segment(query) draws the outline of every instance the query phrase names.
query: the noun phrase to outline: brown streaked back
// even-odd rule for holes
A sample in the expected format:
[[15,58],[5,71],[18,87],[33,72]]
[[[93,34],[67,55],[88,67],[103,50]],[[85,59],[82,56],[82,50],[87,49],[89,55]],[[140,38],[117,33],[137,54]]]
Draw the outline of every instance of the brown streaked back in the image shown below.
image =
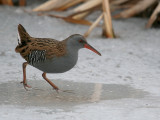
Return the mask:
[[50,59],[56,56],[57,57],[59,57],[65,55],[67,53],[66,50],[66,40],[60,41],[55,40],[50,38],[35,38],[30,36],[26,31],[23,26],[19,24],[18,26],[18,30],[20,38],[20,42],[15,49],[16,52],[20,53],[23,58],[28,62],[29,62],[29,54],[30,56],[33,52],[34,51],[38,51],[36,52],[41,51],[39,52],[44,51],[45,51],[45,57],[48,59]]

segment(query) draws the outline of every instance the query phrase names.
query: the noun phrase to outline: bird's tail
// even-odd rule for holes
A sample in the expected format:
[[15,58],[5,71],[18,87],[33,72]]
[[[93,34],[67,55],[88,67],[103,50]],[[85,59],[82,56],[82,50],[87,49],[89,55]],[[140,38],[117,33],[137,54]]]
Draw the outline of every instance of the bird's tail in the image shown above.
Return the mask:
[[29,40],[30,36],[25,29],[20,23],[18,26],[18,43],[19,45],[25,43]]
[[28,43],[30,41],[30,37],[31,37],[27,32],[24,27],[20,24],[18,26],[18,44],[15,50],[16,52],[20,52],[21,48],[27,45],[27,41]]

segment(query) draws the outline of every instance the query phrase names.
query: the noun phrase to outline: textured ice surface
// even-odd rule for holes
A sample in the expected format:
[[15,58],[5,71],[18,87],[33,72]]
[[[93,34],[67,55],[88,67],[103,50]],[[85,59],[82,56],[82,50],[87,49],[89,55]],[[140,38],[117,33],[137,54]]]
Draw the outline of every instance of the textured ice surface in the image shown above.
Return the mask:
[[[43,16],[40,17],[35,14],[29,14],[23,11],[23,8],[1,6],[0,9],[0,97],[0,120],[18,120],[16,119],[24,120],[41,120],[45,119],[50,120],[56,119],[63,120],[72,120],[70,119],[79,120],[103,120],[107,119],[116,120],[158,120],[160,117],[160,33],[159,29],[151,29],[147,30],[143,28],[147,20],[132,18],[134,19],[120,20],[114,20],[113,23],[116,35],[120,38],[112,39],[105,39],[100,37],[101,32],[101,28],[96,28],[88,38],[87,37],[88,42],[101,52],[102,56],[101,57],[85,49],[79,51],[79,62],[74,69],[62,74],[48,74],[47,77],[56,82],[63,89],[68,89],[67,85],[71,85],[75,94],[65,93],[56,94],[47,83],[45,83],[41,76],[42,72],[30,66],[27,67],[27,79],[33,88],[29,91],[25,91],[19,82],[22,81],[22,71],[21,64],[25,61],[14,50],[17,43],[17,26],[20,22],[24,26],[31,36],[38,37],[47,37],[62,40],[72,34],[76,33],[83,34],[88,28],[88,26],[84,26],[67,23],[61,20]],[[90,102],[92,94],[96,98],[101,95],[103,99],[96,100],[95,102]],[[71,98],[74,102],[67,103]],[[136,91],[141,94],[137,97]],[[101,89],[100,85],[103,85],[103,89]],[[106,92],[101,94],[101,90]],[[113,90],[113,94],[109,93]],[[39,90],[34,90],[38,88]]]
[[1,94],[0,101],[0,105],[19,105],[28,107],[29,106],[35,106],[48,107],[52,109],[62,108],[65,110],[69,111],[76,105],[87,103],[90,103],[99,102],[103,100],[113,100],[129,98],[143,98],[148,95],[148,94],[149,93],[139,89],[135,89],[127,85],[112,84],[90,83],[84,83],[74,82],[64,81],[59,80],[54,82],[59,86],[59,88],[64,91],[59,91],[59,94],[50,87],[49,88],[49,84],[41,81],[31,81],[30,83],[33,87],[33,88],[27,91],[17,82],[13,82],[5,83],[0,84],[0,90]]

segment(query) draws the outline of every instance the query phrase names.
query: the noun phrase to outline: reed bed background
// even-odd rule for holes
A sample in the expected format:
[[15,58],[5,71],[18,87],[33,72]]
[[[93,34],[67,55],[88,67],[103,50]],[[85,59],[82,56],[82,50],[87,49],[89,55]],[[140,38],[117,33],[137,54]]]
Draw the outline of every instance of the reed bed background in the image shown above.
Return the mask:
[[[112,24],[112,19],[126,19],[132,17],[139,17],[148,18],[148,21],[145,27],[146,29],[148,28],[155,27],[159,27],[160,19],[160,1],[158,0],[49,0],[34,8],[29,12],[37,12],[37,15],[42,16],[42,15],[46,15],[52,17],[65,20],[67,22],[69,22],[75,24],[80,24],[87,25],[89,26],[88,30],[84,33],[84,36],[87,37],[95,27],[102,27],[102,36],[104,36],[107,38],[114,38],[117,36],[114,34],[114,30]],[[15,5],[22,6],[26,6],[27,4],[27,0],[0,0],[0,4],[13,6]],[[95,20],[94,21],[90,21],[86,19],[89,15],[96,11],[100,11],[100,12],[99,16],[95,16]],[[69,11],[69,15],[64,16],[64,14],[62,15],[59,13],[65,11]],[[58,11],[58,14],[54,14],[50,11]]]

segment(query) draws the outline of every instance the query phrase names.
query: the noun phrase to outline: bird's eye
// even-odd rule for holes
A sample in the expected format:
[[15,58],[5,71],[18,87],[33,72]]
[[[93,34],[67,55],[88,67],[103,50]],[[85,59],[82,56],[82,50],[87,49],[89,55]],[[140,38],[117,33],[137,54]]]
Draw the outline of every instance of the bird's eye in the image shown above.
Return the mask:
[[83,43],[83,40],[79,40],[80,43]]

